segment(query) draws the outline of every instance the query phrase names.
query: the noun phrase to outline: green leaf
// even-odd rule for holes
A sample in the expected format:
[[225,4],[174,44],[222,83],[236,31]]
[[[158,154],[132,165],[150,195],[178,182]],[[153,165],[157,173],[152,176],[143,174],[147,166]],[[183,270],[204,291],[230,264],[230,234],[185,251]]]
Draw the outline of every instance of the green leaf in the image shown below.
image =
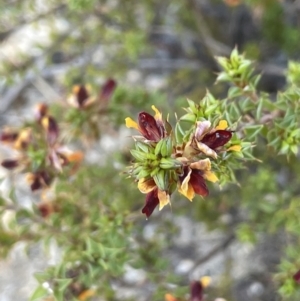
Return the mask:
[[36,289],[30,298],[30,301],[36,301],[40,300],[45,297],[49,294],[45,288],[41,286],[37,287]]
[[64,292],[68,287],[73,280],[71,279],[55,279],[55,280],[58,284],[58,288],[60,292]]

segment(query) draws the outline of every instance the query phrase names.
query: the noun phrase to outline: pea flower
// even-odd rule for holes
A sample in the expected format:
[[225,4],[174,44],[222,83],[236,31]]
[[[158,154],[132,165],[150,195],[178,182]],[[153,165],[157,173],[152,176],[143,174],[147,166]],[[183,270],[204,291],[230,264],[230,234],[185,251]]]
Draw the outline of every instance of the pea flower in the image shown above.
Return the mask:
[[207,159],[200,160],[192,163],[188,166],[184,167],[182,175],[179,176],[179,186],[178,191],[186,197],[191,201],[194,197],[195,193],[202,196],[207,196],[209,193],[208,189],[206,185],[205,180],[206,179],[212,182],[216,182],[219,180],[216,176],[211,170],[211,164],[210,159],[206,158]]
[[143,193],[144,193],[148,194],[146,196],[145,205],[142,210],[142,211],[146,216],[148,219],[156,207],[159,205],[159,210],[160,210],[165,206],[170,203],[170,194],[167,192],[159,189],[156,184],[152,177],[148,179],[143,178],[139,180],[138,185],[139,190]]
[[152,108],[155,112],[155,116],[154,117],[148,113],[147,112],[143,112],[139,113],[138,118],[138,124],[129,117],[125,118],[126,123],[127,128],[134,128],[138,130],[141,134],[142,136],[148,140],[158,142],[158,141],[166,136],[166,132],[164,124],[161,113],[157,110],[155,106],[152,106]]

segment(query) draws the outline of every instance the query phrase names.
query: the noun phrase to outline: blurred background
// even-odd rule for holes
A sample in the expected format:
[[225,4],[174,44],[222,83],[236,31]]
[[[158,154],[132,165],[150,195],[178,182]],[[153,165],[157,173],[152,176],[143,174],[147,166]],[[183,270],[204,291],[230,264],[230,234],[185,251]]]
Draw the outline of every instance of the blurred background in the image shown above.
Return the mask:
[[[262,146],[257,145],[256,156],[265,162],[252,164],[236,175],[239,185],[228,185],[221,190],[215,186],[207,200],[195,200],[192,205],[176,196],[171,208],[156,212],[147,222],[140,212],[144,202],[144,196],[120,174],[129,160],[130,131],[124,128],[124,119],[128,116],[135,117],[139,111],[149,111],[153,103],[166,115],[182,109],[188,97],[198,103],[208,89],[218,98],[226,97],[228,84],[215,84],[216,75],[221,70],[215,60],[215,56],[229,56],[234,46],[255,62],[256,72],[263,74],[258,86],[261,93],[269,93],[273,97],[286,86],[286,69],[289,60],[300,60],[300,0],[147,0],[132,1],[112,0],[0,0],[0,126],[19,126],[33,118],[33,107],[38,103],[52,104],[58,117],[64,114],[54,107],[64,103],[75,85],[90,85],[93,91],[98,91],[108,78],[116,80],[117,86],[109,103],[105,124],[91,142],[84,141],[85,167],[82,177],[88,180],[88,192],[95,186],[109,200],[109,196],[116,200],[119,212],[135,212],[134,224],[121,235],[126,235],[129,253],[122,263],[124,267],[120,275],[100,281],[109,285],[115,295],[107,295],[91,300],[164,300],[163,294],[177,287],[179,296],[185,295],[179,288],[204,275],[212,276],[211,300],[219,296],[231,301],[279,301],[278,286],[272,275],[281,269],[277,267],[285,256],[285,250],[294,239],[281,229],[269,227],[269,222],[278,208],[298,199],[298,158],[286,160],[271,153]],[[40,242],[45,237],[24,238],[20,232],[17,238],[10,240],[5,235],[10,214],[2,214],[0,237],[3,256],[8,256],[0,262],[0,301],[28,300],[37,285],[33,274],[61,264],[63,242],[52,242],[46,254]],[[1,168],[1,189],[4,196],[9,193],[12,182],[18,181],[17,199],[22,208],[29,208],[38,202],[40,195],[32,195],[21,179],[12,177]],[[0,159],[6,158],[7,150],[1,148]],[[65,185],[65,193],[72,194],[73,187]]]

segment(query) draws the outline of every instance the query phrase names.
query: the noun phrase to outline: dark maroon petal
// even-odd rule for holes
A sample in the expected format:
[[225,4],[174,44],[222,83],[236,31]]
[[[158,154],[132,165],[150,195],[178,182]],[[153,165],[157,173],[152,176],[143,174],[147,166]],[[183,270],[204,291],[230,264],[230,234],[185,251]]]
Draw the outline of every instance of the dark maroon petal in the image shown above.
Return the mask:
[[12,142],[16,141],[17,137],[18,137],[18,133],[14,132],[8,133],[10,132],[1,132],[0,135],[0,141],[5,142]]
[[141,112],[138,117],[138,121],[139,127],[141,133],[146,139],[154,141],[159,141],[163,136],[163,134],[154,117],[151,115],[145,112]]
[[190,300],[188,301],[203,301],[203,287],[200,281],[193,281],[190,286],[190,295],[191,293]]
[[48,140],[50,144],[54,144],[57,139],[59,134],[59,130],[58,125],[56,121],[53,117],[49,116],[48,119],[48,123],[47,134]]
[[158,190],[156,188],[146,195],[146,197],[145,206],[143,207],[142,212],[144,214],[149,218],[158,204],[159,204],[158,194]]
[[40,171],[39,174],[39,176],[48,187],[51,184],[52,180],[52,179],[48,172],[44,171]]
[[300,269],[298,272],[293,275],[293,279],[299,284],[300,284]]
[[216,132],[209,134],[205,135],[201,141],[201,142],[205,144],[209,147],[214,150],[215,149],[226,144],[231,138],[232,137],[232,133],[231,131],[223,130],[217,130]]
[[188,167],[184,167],[183,171],[181,175],[179,175],[179,179],[181,183],[182,183],[188,174],[189,172],[189,168]]
[[81,85],[80,87],[79,85],[79,89],[76,96],[77,96],[77,102],[80,108],[81,107],[83,106],[85,101],[88,99],[89,95],[86,88],[85,87]]
[[100,96],[100,100],[104,102],[107,102],[110,98],[115,89],[117,84],[115,80],[111,79],[108,79],[104,84],[101,91]]
[[30,186],[32,191],[34,191],[42,188],[42,184],[39,176],[35,176],[34,180],[33,181]]
[[2,161],[1,165],[3,165],[1,166],[7,169],[12,169],[16,168],[19,164],[19,161],[15,159],[7,159],[3,161]]
[[205,182],[205,180],[202,175],[202,172],[199,170],[193,169],[191,174],[189,183],[191,184],[193,188],[195,193],[200,195],[203,196],[207,196],[209,192]]

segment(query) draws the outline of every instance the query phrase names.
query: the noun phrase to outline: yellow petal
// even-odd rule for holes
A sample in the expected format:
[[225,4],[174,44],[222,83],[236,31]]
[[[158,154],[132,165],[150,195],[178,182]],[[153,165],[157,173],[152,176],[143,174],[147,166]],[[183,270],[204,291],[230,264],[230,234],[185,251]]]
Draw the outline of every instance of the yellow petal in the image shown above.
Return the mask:
[[77,152],[73,152],[69,154],[64,155],[67,157],[67,158],[69,162],[81,162],[83,160],[84,154],[81,152],[79,151],[75,151]]
[[139,129],[138,124],[133,120],[129,117],[128,116],[125,120],[127,129],[128,128],[132,128]]
[[151,107],[155,112],[155,116],[154,117],[157,121],[158,119],[161,120],[162,119],[162,115],[160,111],[153,105]]
[[201,277],[200,281],[203,287],[204,288],[208,287],[210,285],[211,281],[211,277],[207,276],[202,276],[204,277]]
[[138,188],[141,192],[146,194],[152,191],[156,186],[155,181],[154,182],[153,178],[143,178],[139,180],[138,184]]
[[224,129],[228,128],[228,124],[226,120],[220,120],[220,121],[218,125],[215,129],[218,130],[226,130]]
[[177,299],[170,294],[165,294],[165,301],[179,301]]
[[80,86],[79,85],[75,85],[76,86],[73,86],[72,91],[75,95],[76,94],[79,92],[80,88]]
[[218,181],[219,180],[218,178],[212,171],[208,170],[209,171],[205,171],[203,175],[203,176],[205,179],[214,183]]
[[178,191],[191,201],[194,197],[195,193],[193,188],[191,184],[189,183],[190,179],[190,176],[192,171],[191,169],[181,184],[181,186],[179,186]]
[[165,206],[170,203],[170,195],[168,194],[164,191],[158,190],[159,206],[159,210],[160,210]]
[[193,189],[192,185],[188,183],[184,189],[181,185],[178,189],[178,192],[185,196],[185,197],[191,201],[192,201],[195,195],[194,189]]
[[241,145],[234,145],[230,147],[226,150],[229,151],[234,151],[238,152],[241,151],[241,147],[242,149]]
[[89,290],[85,290],[81,293],[80,294],[78,297],[78,298],[80,301],[84,301],[95,295],[96,291],[92,289],[87,289]]
[[205,158],[207,159],[200,160],[196,162],[191,163],[190,166],[192,169],[203,170],[207,171],[211,169],[211,163],[209,158]]
[[217,158],[217,153],[206,145],[206,144],[196,141],[197,146],[198,150],[202,152],[206,155],[215,159]]

